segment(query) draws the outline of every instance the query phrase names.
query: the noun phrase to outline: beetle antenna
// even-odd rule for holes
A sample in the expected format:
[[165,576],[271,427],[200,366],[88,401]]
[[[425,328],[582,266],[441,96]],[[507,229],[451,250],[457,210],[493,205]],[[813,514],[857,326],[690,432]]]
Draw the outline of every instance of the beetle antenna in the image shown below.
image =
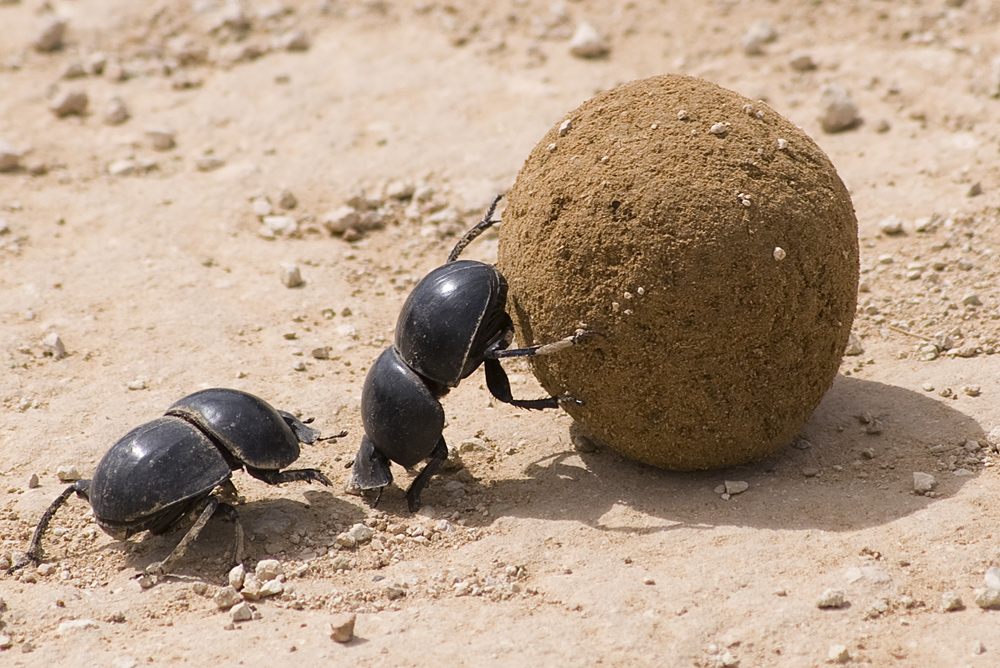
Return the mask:
[[486,230],[493,225],[500,221],[492,218],[497,205],[504,195],[500,194],[493,201],[488,209],[484,218],[472,228],[463,235],[450,254],[447,261],[449,263],[455,261],[466,247]]

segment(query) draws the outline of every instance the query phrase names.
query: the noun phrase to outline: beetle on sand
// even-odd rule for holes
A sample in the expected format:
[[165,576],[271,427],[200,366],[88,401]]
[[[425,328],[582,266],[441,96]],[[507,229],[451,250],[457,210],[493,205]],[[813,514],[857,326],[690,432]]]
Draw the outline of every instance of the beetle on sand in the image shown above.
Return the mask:
[[[215,512],[221,512],[236,526],[235,563],[243,561],[243,531],[235,508],[215,495],[216,488],[236,492],[231,480],[232,471],[243,468],[252,476],[272,485],[295,481],[316,482],[329,486],[332,482],[317,469],[281,470],[299,458],[299,444],[320,441],[318,432],[287,412],[277,410],[255,395],[233,389],[213,388],[190,394],[169,407],[165,416],[137,427],[116,442],[101,459],[91,480],[79,480],[68,486],[43,514],[30,541],[28,557],[38,563],[42,558],[41,541],[57,509],[74,493],[90,502],[97,524],[107,533],[121,541],[144,530],[161,534],[193,512],[197,519],[174,550],[163,560],[150,565],[145,571],[155,574],[169,573]],[[328,438],[341,438],[345,432]]]

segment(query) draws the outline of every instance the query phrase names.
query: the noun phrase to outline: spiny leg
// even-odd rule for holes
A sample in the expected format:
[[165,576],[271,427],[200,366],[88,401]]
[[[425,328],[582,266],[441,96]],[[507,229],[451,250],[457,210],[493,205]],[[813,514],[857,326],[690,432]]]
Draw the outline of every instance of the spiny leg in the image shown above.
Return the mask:
[[497,205],[502,197],[502,195],[497,195],[493,201],[483,219],[463,235],[450,254],[447,261],[449,263],[455,261],[466,247],[486,230],[499,221],[492,218]]
[[245,547],[244,532],[237,510],[231,505],[220,501],[216,512],[225,515],[225,519],[233,522],[235,527],[235,540],[234,559],[233,564],[238,565],[243,562],[245,554],[244,547]]
[[184,554],[190,545],[198,536],[211,517],[221,504],[214,495],[210,495],[198,503],[198,518],[183,538],[169,555],[162,561],[153,563],[146,567],[145,572],[149,574],[163,575],[172,571],[174,565]]
[[429,461],[413,481],[406,494],[408,508],[411,512],[415,512],[421,505],[420,498],[421,492],[427,485],[433,475],[435,475],[447,459],[448,455],[448,449],[443,435],[439,440],[430,454]]
[[316,442],[320,435],[320,431],[307,426],[305,423],[286,411],[278,410],[279,414],[295,435],[300,442],[310,444]]
[[27,553],[30,559],[37,563],[42,560],[42,551],[41,542],[44,534],[57,511],[65,502],[71,494],[75,493],[82,498],[89,501],[88,493],[90,480],[79,480],[70,485],[57,497],[43,514],[32,536]]
[[331,486],[332,482],[323,473],[316,469],[305,469],[280,471],[259,469],[246,466],[246,471],[252,476],[269,484],[274,485],[290,482],[300,481],[321,483],[326,486]]

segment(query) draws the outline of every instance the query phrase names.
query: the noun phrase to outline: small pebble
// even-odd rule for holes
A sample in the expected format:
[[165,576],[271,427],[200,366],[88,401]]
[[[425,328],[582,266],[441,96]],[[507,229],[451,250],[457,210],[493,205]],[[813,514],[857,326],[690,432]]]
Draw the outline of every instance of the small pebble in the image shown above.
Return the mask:
[[256,566],[255,571],[256,577],[262,581],[267,581],[275,579],[284,574],[283,568],[281,564],[278,560],[270,559],[260,561]]
[[752,24],[742,37],[741,44],[744,51],[747,55],[760,55],[764,53],[763,45],[777,40],[777,32],[772,24],[766,20],[759,20]]
[[712,125],[709,131],[713,134],[719,136],[725,136],[729,131],[729,126],[725,123],[719,122]]
[[86,111],[89,103],[89,99],[86,92],[78,90],[64,92],[57,97],[50,106],[50,110],[59,118],[64,118],[71,115],[83,115]]
[[984,578],[985,584],[987,588],[1000,589],[1000,567],[992,566],[985,571]]
[[155,150],[164,151],[172,149],[176,146],[175,134],[168,129],[162,128],[153,128],[146,131],[146,135],[152,146]]
[[814,70],[818,67],[811,54],[807,52],[794,52],[788,62],[792,69],[798,72],[804,72]]
[[203,172],[212,171],[221,167],[225,164],[224,160],[216,156],[209,154],[205,154],[195,159],[195,165],[198,170]]
[[289,189],[282,189],[278,195],[278,206],[284,209],[289,210],[295,209],[298,205],[298,199]]
[[331,629],[331,637],[335,642],[342,643],[346,643],[350,641],[354,638],[354,632],[357,616],[353,613],[343,613],[333,616],[330,623]]
[[780,247],[775,247],[772,254],[774,259],[777,261],[781,261],[787,257],[786,251]]
[[243,564],[238,564],[229,571],[227,578],[230,587],[236,590],[241,589],[246,575],[246,570]]
[[61,339],[57,333],[54,332],[47,335],[42,341],[42,347],[45,352],[44,354],[52,357],[57,360],[65,358],[67,355],[65,347]]
[[842,590],[834,589],[828,589],[816,600],[816,607],[823,609],[837,609],[842,608],[846,605],[845,595]]
[[578,26],[569,42],[570,52],[573,56],[589,59],[600,58],[608,55],[610,51],[610,45],[597,31],[590,23],[582,22]]
[[878,225],[880,232],[886,235],[899,235],[904,232],[902,220],[896,216],[892,215],[882,220]]
[[57,51],[63,47],[67,22],[66,20],[55,16],[49,16],[44,21],[38,34],[32,42],[32,46],[39,52],[46,53]]
[[820,121],[822,129],[828,133],[834,133],[853,128],[860,122],[860,114],[857,106],[846,89],[836,84],[829,84],[823,90],[820,104],[821,110]]
[[913,489],[916,494],[926,494],[932,491],[936,485],[936,480],[933,475],[921,472],[913,472]]
[[828,652],[828,662],[843,664],[851,661],[851,656],[846,646],[842,645],[832,645]]
[[984,644],[981,640],[978,640],[973,643],[973,654],[978,655],[984,654],[987,650]]
[[130,113],[124,101],[120,97],[114,96],[108,103],[105,109],[103,117],[103,122],[108,125],[120,125],[127,121],[130,117]]
[[849,336],[848,342],[845,348],[844,353],[845,356],[858,356],[864,354],[864,349],[862,345],[860,337],[852,331]]
[[397,585],[391,585],[386,587],[384,591],[385,595],[388,599],[388,600],[393,601],[403,597],[406,595],[406,591],[401,586]]
[[127,383],[127,389],[134,391],[143,390],[147,389],[147,382],[143,379],[135,379]]
[[40,484],[37,474],[33,473],[29,477],[27,483],[27,487],[30,489],[39,488]]
[[99,627],[98,623],[94,620],[90,619],[75,619],[61,622],[57,630],[58,635],[65,635],[77,631],[98,629]]
[[223,610],[231,608],[242,600],[240,593],[232,586],[226,586],[219,590],[214,597],[214,601],[219,609]]
[[230,614],[232,621],[237,622],[251,620],[253,617],[253,611],[250,605],[246,602],[241,602],[232,607]]
[[947,591],[942,596],[942,610],[946,612],[950,612],[963,610],[965,606],[960,596],[955,591]]
[[61,482],[72,482],[82,479],[80,473],[75,465],[62,465],[57,470],[57,476]]
[[744,481],[727,481],[724,482],[725,494],[734,495],[744,492],[749,488],[749,484]]
[[260,235],[266,238],[273,238],[277,236],[293,236],[298,230],[298,222],[294,217],[286,215],[266,215],[262,217]]
[[1000,609],[1000,588],[987,587],[976,591],[976,596],[975,601],[977,606],[983,609]]
[[4,140],[0,139],[0,172],[12,171],[18,168],[20,163],[21,153],[15,147]]
[[288,288],[293,288],[301,286],[304,282],[298,265],[291,263],[281,263],[281,282]]

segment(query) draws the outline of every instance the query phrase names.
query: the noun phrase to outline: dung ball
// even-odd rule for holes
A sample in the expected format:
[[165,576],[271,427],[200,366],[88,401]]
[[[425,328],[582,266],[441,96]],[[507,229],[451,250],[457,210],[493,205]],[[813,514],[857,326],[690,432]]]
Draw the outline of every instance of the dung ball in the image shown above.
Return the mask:
[[580,398],[584,404],[563,406],[597,440],[635,459],[668,469],[689,470],[729,466],[763,456],[789,443],[806,422],[837,374],[855,311],[859,267],[857,223],[849,195],[827,156],[807,135],[766,105],[694,77],[665,75],[627,83],[597,95],[559,121],[529,154],[510,193],[499,238],[499,266],[509,283],[508,306],[521,342],[531,345],[559,340],[581,327],[598,333],[571,349],[531,359],[533,371],[548,393]]

